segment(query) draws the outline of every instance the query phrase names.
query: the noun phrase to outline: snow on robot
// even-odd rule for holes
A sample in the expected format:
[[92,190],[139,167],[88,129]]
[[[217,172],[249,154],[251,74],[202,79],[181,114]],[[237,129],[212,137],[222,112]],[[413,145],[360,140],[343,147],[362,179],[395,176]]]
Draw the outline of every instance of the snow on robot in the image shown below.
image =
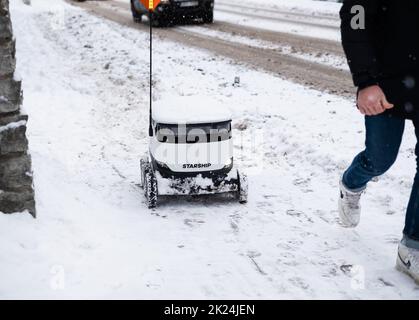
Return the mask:
[[248,187],[246,175],[239,171],[236,167],[233,160],[232,118],[226,107],[215,101],[205,97],[185,97],[164,100],[154,103],[150,126],[150,135],[149,152],[141,161],[141,185],[143,186],[149,209],[157,206],[159,196],[170,196],[195,195],[233,193],[241,204],[247,202]]

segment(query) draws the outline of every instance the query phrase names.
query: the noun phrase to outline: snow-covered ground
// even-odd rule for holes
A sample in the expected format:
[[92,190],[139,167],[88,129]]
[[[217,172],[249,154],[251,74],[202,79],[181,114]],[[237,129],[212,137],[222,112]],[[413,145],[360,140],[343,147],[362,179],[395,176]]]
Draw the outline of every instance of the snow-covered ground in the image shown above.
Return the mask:
[[[24,6],[20,0],[11,0],[11,7],[17,43],[18,70],[24,80],[24,107],[29,114],[29,135],[38,205],[38,217],[35,221],[28,214],[0,215],[0,298],[187,298],[304,299],[419,298],[418,288],[410,279],[394,270],[397,244],[402,229],[405,209],[415,167],[413,130],[409,124],[399,159],[394,168],[377,183],[371,185],[365,199],[362,223],[357,230],[342,229],[337,223],[336,200],[339,175],[363,144],[363,121],[351,101],[304,88],[271,74],[255,71],[228,59],[158,39],[154,42],[156,90],[154,100],[171,96],[208,95],[229,106],[235,120],[236,159],[248,172],[251,185],[249,203],[243,206],[223,197],[165,199],[155,211],[148,210],[139,184],[139,159],[147,148],[148,39],[146,34],[92,16],[59,0],[32,0],[32,6]],[[232,86],[236,76],[241,78],[241,86]]]

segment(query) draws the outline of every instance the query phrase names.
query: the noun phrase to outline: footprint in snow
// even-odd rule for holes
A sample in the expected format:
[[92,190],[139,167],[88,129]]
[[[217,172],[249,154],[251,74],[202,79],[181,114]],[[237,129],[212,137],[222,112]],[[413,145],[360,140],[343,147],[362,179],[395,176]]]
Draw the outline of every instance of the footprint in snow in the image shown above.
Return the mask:
[[192,228],[205,223],[205,221],[197,219],[184,219],[184,224],[188,226],[188,227],[192,227]]
[[389,281],[388,281],[383,278],[378,278],[378,281],[383,285],[387,287],[394,287],[394,284]]
[[290,209],[286,211],[286,214],[292,217],[301,218],[298,220],[302,223],[306,222],[313,223],[315,222],[303,212],[298,210]]
[[395,235],[389,235],[385,237],[385,242],[387,243],[394,244],[398,244],[400,240],[400,237]]
[[289,279],[289,282],[296,287],[304,290],[308,290],[310,287],[302,278],[298,277],[294,277]]
[[238,234],[239,232],[239,227],[237,222],[233,220],[230,221],[230,226],[233,231],[234,234]]

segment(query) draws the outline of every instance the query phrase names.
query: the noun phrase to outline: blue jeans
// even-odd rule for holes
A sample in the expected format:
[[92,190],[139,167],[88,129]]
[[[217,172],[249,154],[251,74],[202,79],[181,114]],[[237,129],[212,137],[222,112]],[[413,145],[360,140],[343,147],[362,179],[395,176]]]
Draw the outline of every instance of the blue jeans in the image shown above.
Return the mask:
[[[349,189],[354,190],[361,190],[365,188],[368,182],[374,178],[383,174],[393,165],[397,157],[401,143],[405,125],[405,119],[385,113],[377,116],[365,116],[366,135],[365,150],[356,156],[351,165],[343,175],[343,183]],[[407,210],[404,232],[404,236],[414,241],[419,241],[419,143],[417,143],[415,151],[417,162],[417,168],[410,199]],[[414,119],[413,121],[415,128],[416,137],[419,138],[419,119]]]

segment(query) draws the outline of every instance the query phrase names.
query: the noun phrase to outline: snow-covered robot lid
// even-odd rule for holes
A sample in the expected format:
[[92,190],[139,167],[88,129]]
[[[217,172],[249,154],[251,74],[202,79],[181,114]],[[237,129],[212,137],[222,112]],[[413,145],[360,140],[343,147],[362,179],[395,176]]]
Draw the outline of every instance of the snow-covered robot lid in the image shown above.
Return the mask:
[[153,105],[153,120],[158,123],[167,124],[188,124],[215,123],[229,121],[232,119],[231,112],[227,106],[207,96],[185,96],[181,97],[172,97],[157,101]]

